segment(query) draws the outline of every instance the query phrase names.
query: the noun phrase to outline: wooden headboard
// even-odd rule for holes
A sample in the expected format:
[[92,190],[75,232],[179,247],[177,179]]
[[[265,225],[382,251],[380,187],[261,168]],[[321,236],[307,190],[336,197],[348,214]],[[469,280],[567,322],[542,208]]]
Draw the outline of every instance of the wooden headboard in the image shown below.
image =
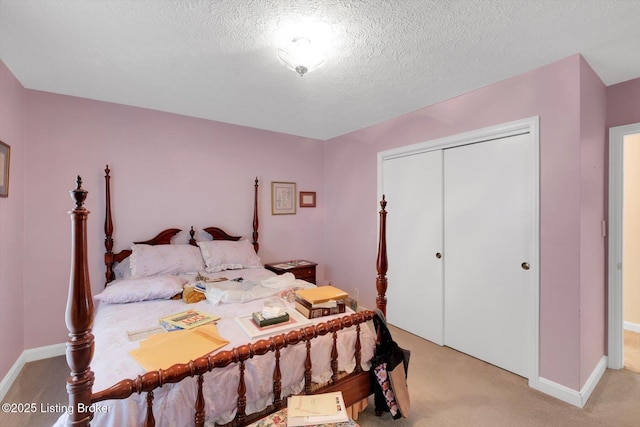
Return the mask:
[[[114,268],[115,264],[121,262],[131,255],[132,251],[128,248],[117,253],[112,252],[114,243],[113,236],[113,216],[111,206],[111,187],[110,182],[111,176],[108,164],[105,169],[105,222],[104,226],[105,238],[105,251],[104,260],[106,268],[105,276],[106,278],[105,286],[116,278]],[[176,228],[169,228],[160,232],[154,237],[145,241],[132,242],[136,244],[162,245],[171,243],[172,238],[183,230]],[[255,251],[258,252],[259,247],[258,238],[259,235],[258,230],[259,223],[258,214],[258,190],[259,186],[258,179],[256,176],[254,187],[253,223],[252,242]],[[209,234],[213,240],[226,240],[237,241],[241,239],[241,236],[234,236],[229,234],[219,227],[207,227],[202,230]],[[195,231],[192,225],[189,232],[190,237],[188,243],[192,245],[197,245],[195,238]]]

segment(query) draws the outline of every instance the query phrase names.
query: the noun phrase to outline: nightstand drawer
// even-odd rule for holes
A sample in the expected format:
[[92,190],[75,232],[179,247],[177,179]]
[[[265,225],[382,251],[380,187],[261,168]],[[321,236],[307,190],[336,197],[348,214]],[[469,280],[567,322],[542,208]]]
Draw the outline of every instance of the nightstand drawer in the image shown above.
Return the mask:
[[315,284],[316,280],[316,271],[315,266],[311,267],[306,267],[303,269],[297,269],[291,272],[295,275],[295,277],[298,279],[304,280]]

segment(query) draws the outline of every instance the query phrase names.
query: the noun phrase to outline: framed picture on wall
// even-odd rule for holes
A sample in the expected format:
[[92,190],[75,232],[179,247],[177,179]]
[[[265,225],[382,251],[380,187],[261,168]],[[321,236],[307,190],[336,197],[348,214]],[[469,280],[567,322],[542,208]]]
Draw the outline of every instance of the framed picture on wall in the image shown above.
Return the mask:
[[10,146],[1,141],[0,142],[0,197],[8,197],[9,179],[10,155]]
[[300,191],[299,194],[299,203],[300,207],[316,207],[316,192]]
[[296,183],[292,182],[272,182],[271,185],[272,198],[271,202],[273,215],[277,215],[296,214]]

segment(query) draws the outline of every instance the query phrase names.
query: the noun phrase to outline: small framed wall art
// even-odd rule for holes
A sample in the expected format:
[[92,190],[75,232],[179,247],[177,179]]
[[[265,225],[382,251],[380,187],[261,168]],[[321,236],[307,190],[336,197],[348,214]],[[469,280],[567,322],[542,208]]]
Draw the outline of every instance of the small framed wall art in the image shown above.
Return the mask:
[[296,214],[296,183],[292,182],[272,182],[271,185],[272,198],[271,202],[273,215],[277,215]]
[[316,207],[316,192],[300,191],[299,194],[299,204],[301,208],[304,207]]
[[8,197],[9,179],[10,155],[10,146],[1,141],[0,142],[0,197]]

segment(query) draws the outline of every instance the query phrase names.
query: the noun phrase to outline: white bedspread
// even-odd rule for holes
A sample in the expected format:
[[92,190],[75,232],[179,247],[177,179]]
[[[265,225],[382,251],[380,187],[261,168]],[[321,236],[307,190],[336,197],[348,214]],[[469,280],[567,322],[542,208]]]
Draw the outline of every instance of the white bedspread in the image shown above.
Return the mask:
[[[231,343],[217,351],[227,350],[254,341],[238,325],[235,318],[240,315],[246,315],[262,309],[263,299],[256,299],[243,303],[226,303],[242,297],[238,294],[229,297],[227,302],[222,296],[216,305],[206,300],[193,304],[187,304],[180,300],[159,300],[125,304],[97,304],[93,332],[95,336],[95,350],[91,368],[95,374],[94,392],[105,389],[123,379],[134,379],[146,371],[128,354],[140,344],[130,341],[126,332],[156,326],[160,317],[189,309],[201,310],[221,317],[217,324],[220,335]],[[158,426],[193,426],[196,391],[196,378],[188,378],[177,384],[168,384],[154,391],[154,415]],[[239,371],[236,364],[204,375],[204,389],[207,424],[230,422],[235,415]],[[271,354],[259,356],[246,362],[245,379],[247,390],[247,413],[260,411],[272,402],[272,375],[275,362]],[[96,404],[103,412],[96,411],[91,425],[99,427],[115,427],[143,425],[146,408],[146,393],[139,395],[135,394],[126,400],[106,401]],[[274,279],[272,273],[262,269],[223,271],[217,275],[231,278],[242,277],[242,283],[232,282],[249,294],[269,297],[292,285],[306,287],[315,285],[288,277]],[[304,343],[282,350],[281,361],[283,395],[301,392],[303,385]],[[325,383],[330,379],[331,333],[312,341],[313,382]],[[339,370],[351,372],[355,365],[353,350],[356,336],[355,327],[340,332],[338,338]],[[374,350],[374,338],[367,327],[362,327],[361,333],[363,369],[367,370]],[[66,425],[67,414],[62,414],[55,427]],[[311,320],[316,323],[330,319],[325,318]]]

